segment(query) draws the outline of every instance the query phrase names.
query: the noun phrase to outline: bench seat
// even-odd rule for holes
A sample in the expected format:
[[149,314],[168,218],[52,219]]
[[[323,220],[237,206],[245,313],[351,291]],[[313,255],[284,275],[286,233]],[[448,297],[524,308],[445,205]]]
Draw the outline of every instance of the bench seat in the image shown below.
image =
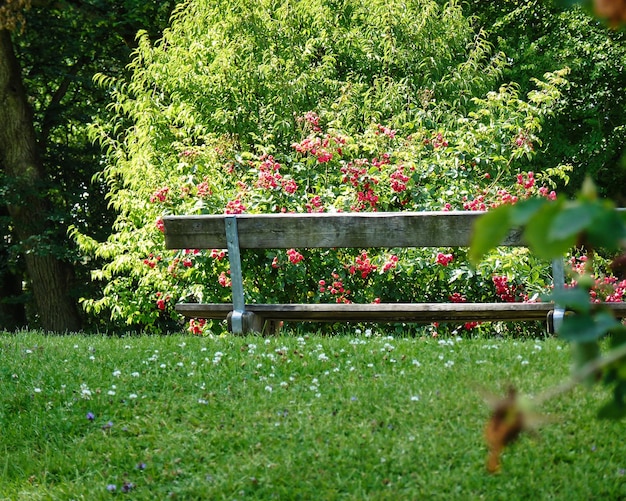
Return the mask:
[[[378,322],[398,322],[405,321],[429,323],[438,321],[443,322],[451,321],[524,320],[542,320],[555,306],[551,303],[453,303],[427,303],[341,304],[250,304],[246,304],[246,310],[269,320],[332,322],[349,321]],[[176,305],[176,311],[187,317],[196,318],[226,319],[228,315],[233,309],[232,304],[216,304],[182,303]]]
[[[444,322],[529,321],[551,319],[551,314],[556,306],[552,303],[392,303],[370,304],[246,304],[246,311],[257,317],[252,324],[259,326],[268,321],[356,322],[390,323],[397,322],[425,323]],[[176,311],[189,318],[202,318],[222,320],[227,319],[233,310],[232,304],[226,303],[201,304],[197,303],[182,303],[176,305]],[[626,303],[602,303],[612,310],[618,318],[626,318]],[[548,325],[548,330],[553,332],[553,326]]]

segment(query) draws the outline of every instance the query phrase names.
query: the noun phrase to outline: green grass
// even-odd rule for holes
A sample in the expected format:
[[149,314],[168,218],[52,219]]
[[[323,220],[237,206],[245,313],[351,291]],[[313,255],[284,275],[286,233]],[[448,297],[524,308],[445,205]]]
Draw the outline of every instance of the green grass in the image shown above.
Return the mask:
[[541,410],[559,420],[543,427],[537,436],[525,435],[504,453],[502,474],[487,474],[483,430],[489,411],[475,387],[482,386],[501,393],[509,382],[531,395],[557,383],[568,374],[569,358],[568,346],[557,340],[522,340],[389,338],[359,334],[338,337],[198,338],[184,336],[111,338],[96,336],[49,337],[35,333],[0,335],[0,499],[17,500],[56,499],[232,499],[533,499],[626,499],[624,423],[599,421],[593,416],[606,394],[578,389],[545,404]]

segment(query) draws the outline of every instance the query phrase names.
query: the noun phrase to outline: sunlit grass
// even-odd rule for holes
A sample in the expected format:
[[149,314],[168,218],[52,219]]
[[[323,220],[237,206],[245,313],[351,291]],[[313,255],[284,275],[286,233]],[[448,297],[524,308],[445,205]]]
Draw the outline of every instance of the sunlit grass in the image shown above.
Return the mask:
[[509,383],[532,395],[562,380],[569,370],[568,346],[557,340],[391,338],[367,332],[337,337],[306,336],[198,338],[183,336],[114,338],[87,336],[49,337],[34,333],[0,336],[0,499],[105,499],[126,494],[133,499],[524,499],[618,499],[626,497],[624,424],[595,420],[594,414],[605,395],[580,389],[545,404],[542,411],[558,420],[543,427],[537,436],[525,436],[504,453],[502,474],[490,476],[485,469],[486,449],[481,435],[489,412],[481,397],[479,387],[501,394]]

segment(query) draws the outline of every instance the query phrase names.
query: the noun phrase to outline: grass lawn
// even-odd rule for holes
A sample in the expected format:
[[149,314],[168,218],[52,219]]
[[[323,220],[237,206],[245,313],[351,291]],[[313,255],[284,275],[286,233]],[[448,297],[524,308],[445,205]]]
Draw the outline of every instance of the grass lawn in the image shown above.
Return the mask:
[[46,336],[37,333],[1,334],[0,343],[0,500],[60,499],[264,499],[408,499],[522,499],[609,500],[626,499],[626,423],[598,421],[594,414],[607,395],[579,388],[544,404],[542,411],[556,420],[533,435],[525,435],[505,452],[501,474],[487,474],[483,428],[490,412],[476,388],[481,386],[502,394],[509,382],[531,396],[562,380],[569,373],[569,347],[559,340],[391,338],[367,332],[335,337],[307,336],[197,338],[184,335],[158,337]]

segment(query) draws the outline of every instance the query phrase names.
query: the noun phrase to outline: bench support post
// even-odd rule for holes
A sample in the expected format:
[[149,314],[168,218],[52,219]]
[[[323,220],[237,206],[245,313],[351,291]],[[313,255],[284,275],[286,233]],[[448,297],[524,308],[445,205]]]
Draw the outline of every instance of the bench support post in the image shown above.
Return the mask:
[[239,240],[236,217],[233,215],[225,217],[225,226],[227,241],[227,247],[230,266],[230,273],[232,292],[233,310],[230,319],[230,324],[232,328],[232,332],[236,334],[242,334],[244,330],[245,302]]
[[[565,309],[563,305],[555,304],[553,313],[548,317],[548,332],[553,333],[558,333],[563,322],[565,314]],[[555,290],[561,290],[565,287],[564,270],[564,265],[563,258],[555,258],[552,262],[553,285]]]

